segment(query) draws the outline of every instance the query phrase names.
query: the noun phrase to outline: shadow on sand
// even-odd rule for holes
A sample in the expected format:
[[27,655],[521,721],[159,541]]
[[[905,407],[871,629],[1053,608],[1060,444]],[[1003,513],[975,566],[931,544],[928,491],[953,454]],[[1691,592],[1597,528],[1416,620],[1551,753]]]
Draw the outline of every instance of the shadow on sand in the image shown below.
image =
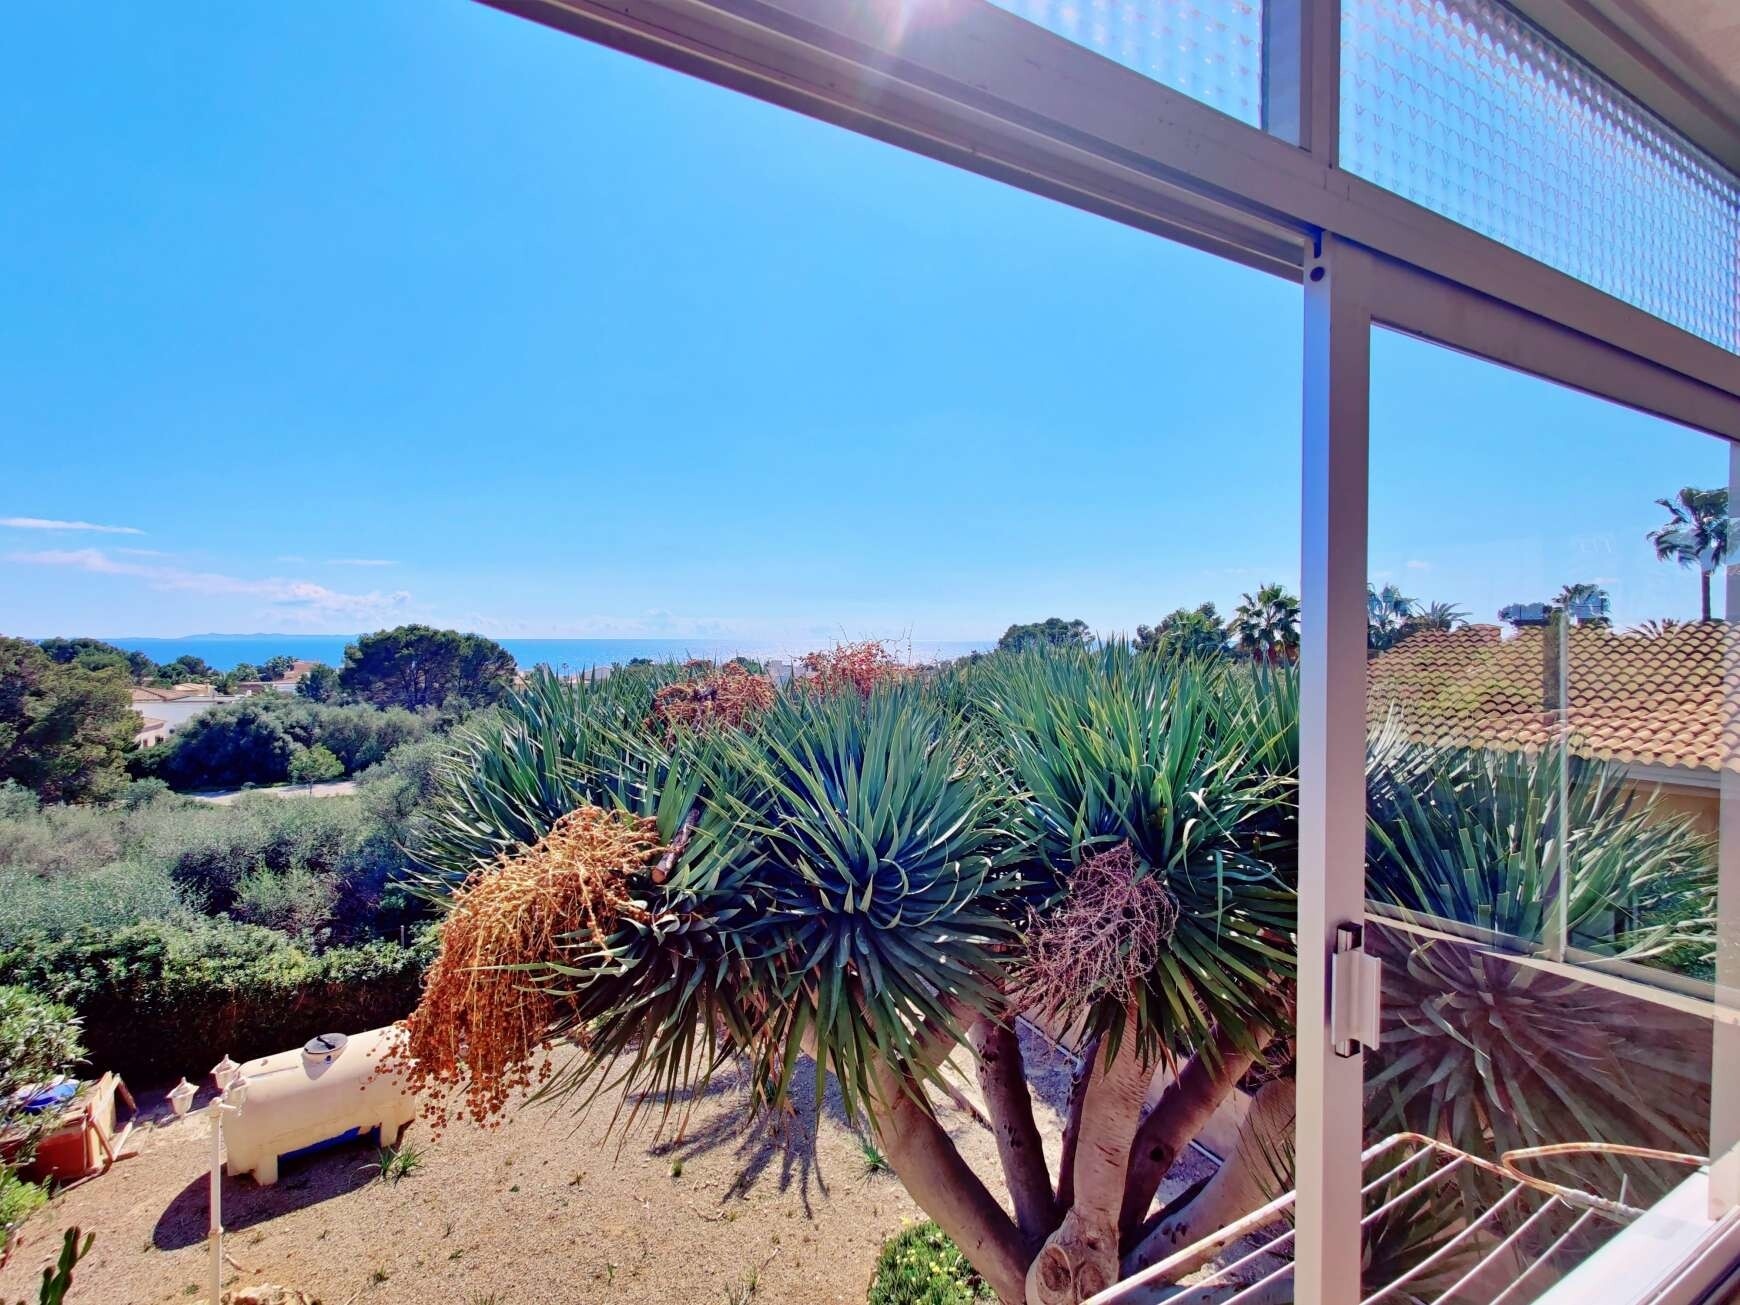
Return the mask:
[[[370,1144],[347,1145],[284,1165],[278,1183],[262,1188],[249,1177],[222,1177],[223,1222],[226,1233],[235,1232],[358,1189],[375,1180],[375,1150]],[[159,1250],[169,1251],[199,1244],[206,1239],[209,1222],[209,1176],[203,1174],[176,1194],[157,1220],[152,1233],[152,1244]]]

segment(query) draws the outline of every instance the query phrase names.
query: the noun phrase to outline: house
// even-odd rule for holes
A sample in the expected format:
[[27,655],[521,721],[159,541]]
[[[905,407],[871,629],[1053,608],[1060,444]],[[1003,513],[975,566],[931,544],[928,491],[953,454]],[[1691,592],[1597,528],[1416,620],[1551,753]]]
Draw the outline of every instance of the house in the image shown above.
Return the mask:
[[1572,755],[1620,764],[1638,786],[1660,794],[1667,808],[1690,814],[1704,832],[1716,832],[1722,767],[1740,772],[1733,724],[1725,727],[1724,666],[1740,649],[1733,626],[1711,623],[1678,625],[1647,631],[1577,625],[1565,631],[1562,666],[1558,627],[1525,627],[1506,637],[1496,625],[1415,633],[1369,662],[1368,719],[1375,724],[1392,713],[1409,736],[1423,742],[1533,751],[1554,747],[1567,724]]
[[216,693],[212,686],[201,684],[183,684],[168,688],[134,687],[131,694],[133,709],[145,718],[146,724],[134,737],[139,746],[149,746],[162,741],[188,721],[213,706],[238,700],[241,695],[224,695]]

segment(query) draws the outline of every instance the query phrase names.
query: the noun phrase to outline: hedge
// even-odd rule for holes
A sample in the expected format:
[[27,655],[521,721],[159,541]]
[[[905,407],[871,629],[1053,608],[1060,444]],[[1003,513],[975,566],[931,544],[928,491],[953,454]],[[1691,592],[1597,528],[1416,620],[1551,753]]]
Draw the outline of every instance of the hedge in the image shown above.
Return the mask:
[[37,941],[0,953],[0,983],[21,984],[72,1007],[81,1018],[91,1073],[114,1069],[138,1085],[171,1081],[183,1074],[195,1082],[226,1053],[241,1061],[298,1046],[321,1031],[356,1032],[390,1023],[407,1015],[417,1001],[422,973],[434,950],[432,933],[411,948],[381,941],[313,954],[270,929],[213,919],[189,926],[161,921],[144,922],[111,932],[87,929],[64,941]]

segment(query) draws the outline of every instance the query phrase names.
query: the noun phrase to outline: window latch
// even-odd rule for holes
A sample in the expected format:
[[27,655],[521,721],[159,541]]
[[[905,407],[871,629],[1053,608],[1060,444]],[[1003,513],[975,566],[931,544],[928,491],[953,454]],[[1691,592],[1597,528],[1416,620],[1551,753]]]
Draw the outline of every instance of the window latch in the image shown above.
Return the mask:
[[1350,923],[1337,926],[1330,975],[1330,1038],[1335,1056],[1349,1058],[1380,1044],[1381,1019],[1382,962],[1364,950],[1364,925]]

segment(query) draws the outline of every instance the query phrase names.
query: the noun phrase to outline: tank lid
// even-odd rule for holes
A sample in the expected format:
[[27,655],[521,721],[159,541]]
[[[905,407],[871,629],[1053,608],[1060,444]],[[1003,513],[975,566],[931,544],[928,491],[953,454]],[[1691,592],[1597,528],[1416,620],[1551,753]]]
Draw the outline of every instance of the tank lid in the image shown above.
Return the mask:
[[348,1041],[347,1035],[340,1033],[325,1033],[310,1039],[303,1048],[305,1058],[317,1061],[328,1061],[336,1058]]

